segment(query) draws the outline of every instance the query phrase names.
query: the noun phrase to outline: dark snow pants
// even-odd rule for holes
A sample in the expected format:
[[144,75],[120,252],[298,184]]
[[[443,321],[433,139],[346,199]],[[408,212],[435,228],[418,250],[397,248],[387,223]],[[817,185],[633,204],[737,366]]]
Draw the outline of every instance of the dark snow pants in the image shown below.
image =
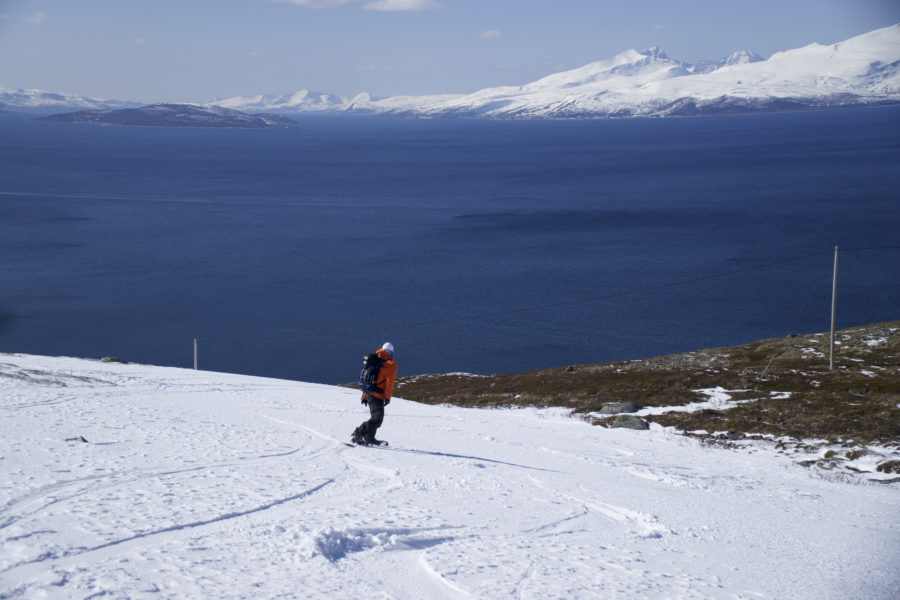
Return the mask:
[[359,426],[355,433],[364,438],[371,436],[373,439],[377,430],[382,424],[384,417],[384,401],[367,394],[368,405],[370,412],[370,418]]

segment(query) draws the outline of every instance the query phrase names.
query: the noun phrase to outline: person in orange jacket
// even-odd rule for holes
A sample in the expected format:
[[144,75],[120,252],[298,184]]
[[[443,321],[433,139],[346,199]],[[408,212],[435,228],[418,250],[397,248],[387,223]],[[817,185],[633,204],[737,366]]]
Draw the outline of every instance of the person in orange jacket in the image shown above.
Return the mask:
[[384,408],[391,399],[398,366],[394,360],[394,346],[388,341],[375,353],[382,362],[375,379],[375,383],[363,391],[362,403],[367,404],[370,412],[370,418],[354,430],[351,439],[353,443],[369,445],[374,444],[381,445],[385,443],[376,439],[375,434],[378,428],[382,425],[384,417]]

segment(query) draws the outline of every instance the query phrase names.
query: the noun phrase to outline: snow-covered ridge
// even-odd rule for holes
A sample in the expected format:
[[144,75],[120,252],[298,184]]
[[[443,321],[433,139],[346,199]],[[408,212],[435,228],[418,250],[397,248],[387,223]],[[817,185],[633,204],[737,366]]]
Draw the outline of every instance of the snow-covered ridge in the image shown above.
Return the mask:
[[450,100],[461,97],[463,94],[454,94],[419,96],[395,96],[388,98],[377,98],[366,92],[360,93],[352,97],[346,97],[302,90],[293,94],[279,95],[266,95],[262,94],[250,97],[238,97],[215,101],[207,106],[217,106],[230,108],[244,112],[266,111],[271,113],[336,112],[358,111],[363,112],[380,112],[376,107],[388,104],[392,110],[413,110],[422,105]]
[[717,65],[688,65],[669,58],[655,47],[645,52],[627,51],[610,60],[594,63],[578,69],[552,75],[525,86],[487,89],[459,98],[423,106],[412,112],[422,115],[458,115],[503,118],[531,118],[597,116],[657,116],[741,112],[900,102],[900,28],[898,24],[831,45],[814,44],[801,48],[777,53],[767,60],[756,60],[751,54],[737,53]]
[[58,93],[32,89],[22,89],[12,90],[0,88],[0,109],[23,111],[75,110],[79,109],[92,110],[127,108],[140,106],[140,103],[121,100],[100,99],[71,94]]
[[243,111],[270,111],[277,110],[289,112],[294,111],[312,111],[342,109],[347,107],[348,99],[331,94],[302,90],[292,94],[278,95],[269,95],[261,94],[249,97],[235,97],[212,102],[207,106],[216,106]]

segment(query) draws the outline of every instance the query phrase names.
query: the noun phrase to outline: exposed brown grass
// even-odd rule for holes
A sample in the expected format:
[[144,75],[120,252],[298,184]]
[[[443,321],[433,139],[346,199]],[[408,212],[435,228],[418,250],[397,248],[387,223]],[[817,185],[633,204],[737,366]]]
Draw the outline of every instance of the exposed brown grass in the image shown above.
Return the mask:
[[[641,360],[554,368],[509,375],[478,376],[462,375],[429,375],[400,378],[395,393],[405,398],[431,404],[451,404],[473,407],[508,406],[565,407],[586,416],[599,411],[606,402],[631,401],[644,406],[679,406],[707,399],[695,390],[716,387],[743,391],[729,393],[733,398],[752,401],[726,410],[704,410],[692,413],[674,412],[644,418],[685,431],[727,432],[734,437],[756,434],[804,438],[900,445],[900,320],[847,329],[838,332],[834,370],[828,370],[829,334],[822,333],[763,340],[733,347],[711,349]],[[591,418],[596,425],[607,425],[608,418]]]

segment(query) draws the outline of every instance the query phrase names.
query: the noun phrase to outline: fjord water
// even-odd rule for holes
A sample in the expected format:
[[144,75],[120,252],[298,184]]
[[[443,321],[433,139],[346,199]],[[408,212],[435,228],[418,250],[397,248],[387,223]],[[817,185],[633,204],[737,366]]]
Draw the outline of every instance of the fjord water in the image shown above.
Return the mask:
[[397,348],[401,374],[456,371],[488,373],[641,357],[829,329],[834,245],[840,245],[837,327],[900,318],[900,108],[682,119],[547,121],[404,120],[377,118],[306,118],[293,130],[122,128],[35,122],[6,116],[0,126],[0,352],[98,357],[115,355],[131,361],[190,367],[193,338],[199,338],[199,368],[331,383],[355,380],[360,356],[389,339]]

